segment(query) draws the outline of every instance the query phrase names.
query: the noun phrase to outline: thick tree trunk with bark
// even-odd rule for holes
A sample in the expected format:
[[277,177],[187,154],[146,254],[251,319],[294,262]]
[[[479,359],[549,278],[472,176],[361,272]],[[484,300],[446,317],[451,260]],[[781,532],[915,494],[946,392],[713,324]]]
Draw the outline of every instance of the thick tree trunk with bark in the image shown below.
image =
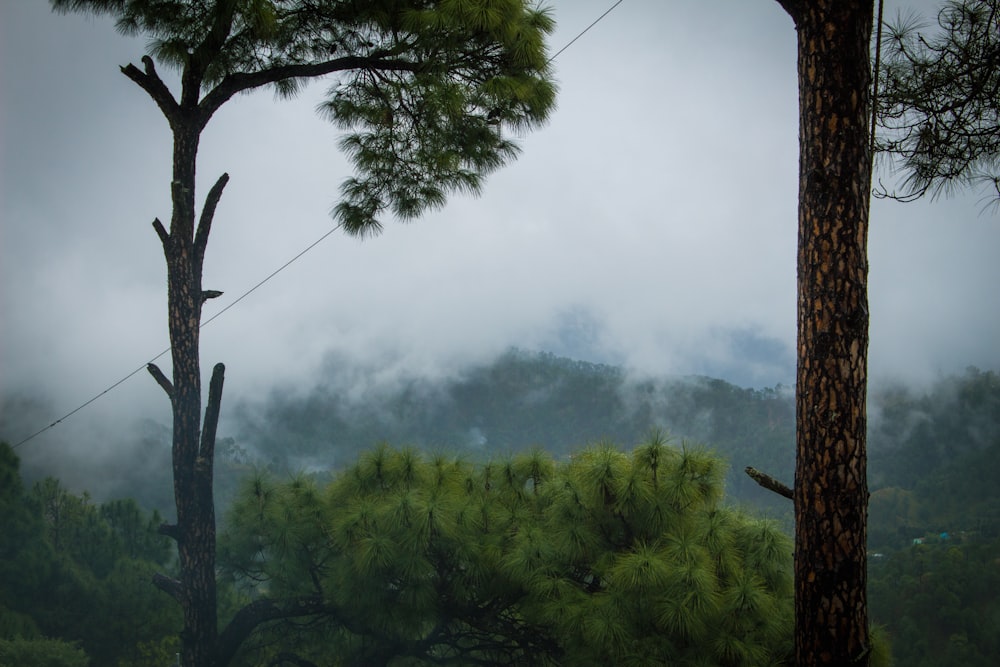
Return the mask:
[[213,493],[214,442],[222,391],[224,367],[220,364],[214,368],[204,422],[201,418],[201,377],[199,347],[199,328],[203,300],[201,280],[205,246],[214,210],[228,177],[224,175],[208,195],[197,230],[195,226],[195,193],[197,149],[202,125],[197,121],[198,111],[180,108],[171,120],[174,139],[173,178],[171,188],[173,213],[169,233],[157,221],[153,225],[161,239],[167,266],[168,290],[168,324],[172,351],[173,383],[154,375],[170,396],[173,415],[172,456],[177,525],[164,527],[163,531],[177,540],[181,580],[164,585],[163,578],[157,582],[179,601],[183,609],[182,660],[185,666],[209,667],[216,664],[215,655],[218,635],[216,607],[215,554],[216,529]]
[[869,643],[866,590],[866,533],[868,493],[866,475],[866,396],[868,331],[867,278],[867,241],[871,160],[868,123],[871,76],[869,50],[874,4],[869,0],[778,0],[793,17],[798,33],[798,62],[800,101],[800,170],[798,264],[797,450],[794,495],[796,521],[795,558],[796,664],[800,667],[819,665],[868,665]]
[[172,381],[153,363],[147,369],[171,400],[173,419],[172,461],[177,524],[162,525],[159,532],[174,538],[178,548],[180,581],[157,574],[153,583],[176,599],[182,608],[184,620],[181,655],[183,667],[222,667],[230,662],[244,639],[260,624],[271,620],[316,614],[326,610],[320,601],[308,596],[284,605],[252,604],[242,610],[220,636],[217,617],[216,548],[216,524],[213,493],[214,451],[224,378],[224,366],[218,363],[213,369],[203,421],[201,415],[200,322],[203,302],[214,293],[202,289],[203,262],[216,209],[229,177],[224,173],[208,192],[199,217],[196,213],[196,161],[201,133],[217,107],[242,88],[235,87],[222,93],[215,87],[211,104],[199,99],[201,77],[190,64],[184,71],[180,102],[176,101],[156,72],[151,58],[143,57],[144,71],[130,65],[122,68],[123,73],[143,88],[158,105],[169,123],[173,136],[172,213],[169,231],[158,219],[152,223],[163,247],[167,268],[168,298],[168,323],[173,365]]

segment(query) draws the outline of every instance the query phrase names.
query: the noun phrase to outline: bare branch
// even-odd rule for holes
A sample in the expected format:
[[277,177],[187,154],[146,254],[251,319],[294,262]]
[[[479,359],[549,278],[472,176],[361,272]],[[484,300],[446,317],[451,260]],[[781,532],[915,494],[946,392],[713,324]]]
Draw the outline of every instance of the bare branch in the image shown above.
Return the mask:
[[157,588],[169,595],[179,602],[181,602],[182,589],[181,582],[175,579],[166,576],[160,573],[155,573],[152,580]]
[[172,384],[170,381],[160,369],[153,363],[151,362],[147,364],[147,370],[154,379],[164,390],[167,395],[172,400],[174,396],[174,389]]
[[209,462],[213,461],[216,435],[221,405],[221,400],[224,381],[225,366],[221,362],[214,366],[210,383],[208,399],[203,426],[201,443],[199,456]]
[[153,221],[152,225],[163,245],[166,246],[170,239],[169,235],[161,221],[157,218]]
[[746,474],[754,480],[757,484],[790,500],[794,498],[793,490],[789,487],[775,478],[748,465],[745,469]]
[[157,532],[162,535],[169,537],[175,541],[179,540],[179,527],[175,524],[162,523],[158,528]]
[[217,656],[220,664],[229,664],[232,657],[251,632],[263,623],[275,620],[302,617],[334,612],[319,595],[303,597],[279,603],[266,598],[255,600],[238,611],[219,636]]
[[145,72],[138,69],[135,65],[131,64],[120,68],[123,74],[141,87],[153,100],[159,107],[170,124],[173,125],[180,112],[180,108],[169,89],[156,72],[152,59],[147,55],[142,57]]
[[212,187],[207,195],[198,226],[194,242],[195,264],[195,270],[200,273],[215,212],[224,189],[229,180],[229,173],[223,173]]
[[223,104],[237,93],[275,83],[281,80],[295,78],[313,78],[339,71],[358,69],[418,72],[423,65],[406,60],[371,57],[349,56],[313,64],[287,65],[250,73],[238,73],[227,76],[204,97],[198,107],[209,117]]

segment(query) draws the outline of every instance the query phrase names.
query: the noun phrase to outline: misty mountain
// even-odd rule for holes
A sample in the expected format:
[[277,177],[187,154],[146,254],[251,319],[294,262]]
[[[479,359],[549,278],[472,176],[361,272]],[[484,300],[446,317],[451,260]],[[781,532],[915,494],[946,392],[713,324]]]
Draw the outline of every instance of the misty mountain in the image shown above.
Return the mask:
[[438,380],[411,379],[389,387],[358,389],[357,370],[348,364],[330,363],[328,380],[306,393],[273,392],[266,401],[238,403],[227,425],[243,456],[278,469],[327,470],[352,462],[359,452],[380,441],[459,453],[478,459],[541,447],[558,456],[568,456],[586,445],[606,440],[628,447],[640,441],[653,429],[661,429],[679,446],[689,441],[709,445],[733,464],[726,484],[730,494],[760,505],[782,504],[738,472],[750,464],[791,482],[794,456],[794,403],[789,388],[745,389],[708,376],[634,380],[621,367],[578,361],[549,354],[510,350],[491,363],[473,367],[456,377]]
[[[556,456],[568,456],[585,445],[605,440],[627,447],[639,442],[653,428],[667,433],[675,444],[696,443],[707,445],[730,461],[727,489],[729,498],[784,514],[791,508],[789,503],[758,487],[741,472],[750,464],[791,485],[794,472],[794,392],[790,387],[743,388],[721,379],[700,376],[636,379],[619,366],[589,363],[548,354],[510,350],[491,363],[472,367],[455,377],[431,380],[417,378],[382,386],[358,379],[374,375],[376,370],[361,371],[344,359],[329,364],[326,380],[305,393],[273,392],[266,401],[238,403],[232,410],[228,430],[241,457],[278,469],[327,470],[352,462],[359,452],[381,442],[462,453],[470,457],[491,457],[541,446]],[[929,387],[913,388],[897,385],[872,389],[869,400],[869,480],[873,492],[886,488],[914,489],[925,479],[960,459],[1000,443],[1000,375],[970,367],[961,375],[943,377]]]
[[[360,366],[348,358],[330,358],[321,381],[305,389],[275,389],[265,399],[236,401],[226,406],[217,449],[217,499],[223,508],[240,479],[256,466],[280,472],[324,472],[344,467],[380,441],[454,453],[478,460],[538,447],[564,458],[589,444],[606,440],[628,448],[658,428],[678,447],[690,442],[708,446],[728,460],[727,495],[731,501],[755,506],[774,516],[788,516],[792,504],[757,486],[741,471],[750,464],[791,485],[794,472],[794,397],[791,387],[743,388],[721,379],[699,376],[638,379],[618,366],[590,363],[549,354],[510,350],[490,363],[476,365],[450,377],[388,377],[380,368]],[[873,532],[884,519],[894,536],[901,511],[887,499],[929,493],[929,478],[1000,443],[1000,375],[970,367],[964,374],[944,377],[929,387],[878,386],[869,393],[869,480],[873,495]],[[27,480],[53,474],[73,489],[89,490],[96,499],[132,497],[150,509],[172,514],[168,427],[147,418],[122,431],[115,455],[98,456],[85,429],[79,431],[79,451],[96,453],[82,459],[68,452],[36,458],[30,448],[20,451]],[[30,412],[22,401],[6,401],[0,411],[0,425],[13,415]],[[934,521],[908,521],[907,535]]]
[[[329,363],[323,381],[302,391],[274,391],[265,400],[236,402],[228,408],[228,423],[217,444],[216,497],[223,518],[238,486],[256,468],[268,468],[280,478],[302,470],[322,475],[345,468],[380,441],[458,454],[471,460],[494,458],[541,446],[556,458],[565,458],[602,439],[626,449],[643,440],[651,429],[660,429],[678,446],[703,443],[730,461],[725,500],[780,519],[790,531],[791,502],[757,487],[741,470],[751,464],[791,484],[794,454],[794,396],[789,387],[748,389],[711,377],[634,378],[621,367],[578,361],[549,354],[511,350],[490,363],[471,367],[452,377],[393,379],[340,358]],[[997,562],[1000,546],[1000,489],[994,479],[1000,463],[1000,374],[969,368],[962,374],[944,377],[928,387],[878,386],[869,393],[870,512],[869,525],[871,618],[888,628],[899,664],[956,665],[996,664]],[[145,419],[131,430],[132,444],[111,458],[54,460],[48,469],[39,458],[26,478],[74,473],[79,489],[102,488],[93,498],[128,497],[170,515],[169,427]],[[16,411],[35,412],[40,406],[16,400],[0,409],[0,427]],[[80,428],[81,447],[93,452],[86,428]]]

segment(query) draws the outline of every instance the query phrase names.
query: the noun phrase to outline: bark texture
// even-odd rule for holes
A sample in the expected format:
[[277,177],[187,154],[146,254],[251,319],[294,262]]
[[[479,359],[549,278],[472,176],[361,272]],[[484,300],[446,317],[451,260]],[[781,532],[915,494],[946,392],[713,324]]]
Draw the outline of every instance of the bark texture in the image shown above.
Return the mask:
[[199,349],[201,310],[206,299],[222,293],[202,288],[202,269],[214,216],[229,175],[223,174],[208,192],[199,216],[195,196],[197,157],[201,134],[214,112],[234,94],[293,76],[316,76],[352,67],[368,66],[384,69],[412,69],[416,66],[399,60],[344,58],[308,65],[283,67],[244,75],[230,75],[202,97],[205,64],[218,55],[223,41],[232,29],[234,3],[222,3],[212,32],[195,51],[183,69],[179,99],[167,88],[148,55],[142,58],[143,69],[128,64],[120,70],[150,96],[168,121],[173,137],[173,164],[171,188],[172,213],[168,230],[158,218],[152,225],[162,245],[167,267],[168,301],[168,324],[173,365],[172,380],[152,363],[147,369],[171,400],[173,419],[172,460],[177,523],[160,527],[160,532],[176,540],[181,577],[176,580],[157,574],[153,583],[179,602],[183,610],[181,660],[184,667],[220,667],[229,663],[241,643],[256,626],[269,620],[316,614],[314,601],[308,598],[270,607],[265,615],[253,606],[237,617],[235,625],[220,634],[217,621],[216,552],[216,523],[213,493],[214,450],[225,370],[221,363],[214,367],[203,423],[202,418],[202,387]]
[[[173,378],[172,387],[174,492],[178,523],[173,532],[177,541],[181,579],[175,591],[183,609],[182,660],[184,665],[214,666],[217,636],[215,562],[216,526],[213,493],[213,467],[215,430],[221,397],[224,369],[220,364],[214,368],[204,433],[201,418],[201,377],[199,347],[199,331],[202,301],[202,264],[214,205],[211,192],[196,235],[194,190],[196,157],[201,124],[182,111],[179,120],[171,125],[174,132],[174,165],[172,187],[173,212],[170,231],[163,243],[168,275],[168,322],[172,348]],[[224,176],[215,189],[220,197]]]
[[868,331],[867,278],[867,241],[871,160],[868,121],[871,75],[869,50],[874,4],[869,0],[778,0],[793,17],[798,33],[798,69],[800,100],[800,174],[798,248],[798,339],[796,392],[795,559],[796,664],[800,667],[819,665],[869,665],[869,640],[866,591],[866,533],[868,493],[866,475],[866,396]]

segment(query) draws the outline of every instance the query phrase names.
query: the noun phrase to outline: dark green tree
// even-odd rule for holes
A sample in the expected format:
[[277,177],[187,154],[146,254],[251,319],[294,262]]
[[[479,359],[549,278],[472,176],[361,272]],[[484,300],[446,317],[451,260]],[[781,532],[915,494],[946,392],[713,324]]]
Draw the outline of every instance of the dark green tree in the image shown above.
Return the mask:
[[564,654],[564,665],[749,665],[781,664],[790,656],[792,647],[792,595],[791,542],[772,523],[752,519],[722,505],[724,465],[720,458],[697,448],[673,448],[656,435],[627,454],[608,444],[584,449],[537,487],[529,473],[518,478],[525,488],[539,493],[536,525],[521,525],[511,553],[503,564],[526,580],[525,616],[554,630]]
[[85,652],[71,643],[59,640],[45,639],[14,639],[10,640],[0,638],[0,667],[88,667],[90,662]]
[[521,459],[480,468],[461,460],[382,445],[362,455],[358,463],[340,474],[323,490],[302,478],[281,485],[264,476],[251,481],[230,513],[220,547],[221,562],[256,604],[263,590],[271,597],[309,599],[316,616],[306,627],[284,622],[261,633],[259,645],[248,647],[249,664],[259,664],[279,652],[326,665],[335,654],[347,665],[387,665],[393,660],[414,661],[406,664],[546,664],[557,648],[547,629],[524,622],[515,605],[524,594],[522,585],[500,566],[529,508],[522,489]]
[[1000,587],[1000,539],[988,540],[973,532],[948,534],[947,540],[936,536],[886,556],[872,568],[871,592],[873,617],[891,633],[898,664],[919,667],[993,666],[1000,658]]
[[995,205],[1000,201],[1000,29],[1000,0],[949,0],[937,14],[936,26],[929,26],[914,17],[901,17],[887,28],[883,43],[877,103],[878,122],[882,129],[877,148],[890,158],[889,166],[897,166],[904,172],[900,191],[881,188],[876,194],[912,201],[929,192],[934,196],[960,186],[985,186],[989,200]]
[[347,665],[499,664],[646,665],[778,665],[792,652],[791,542],[774,527],[721,505],[723,462],[700,449],[675,449],[656,436],[629,454],[607,444],[583,450],[568,462],[557,462],[541,450],[477,465],[458,459],[379,446],[321,490],[304,478],[281,484],[259,477],[248,485],[229,518],[220,553],[227,570],[253,598],[278,591],[322,600],[309,624],[282,623],[269,628],[247,660],[258,665],[279,654],[326,665],[334,655]]
[[[223,174],[208,192],[199,215],[196,202],[196,164],[201,133],[217,110],[236,94],[270,86],[281,95],[293,95],[304,80],[333,75],[338,82],[321,109],[348,134],[341,144],[353,160],[358,174],[344,183],[335,215],[347,232],[360,235],[377,233],[385,213],[410,220],[429,207],[441,206],[450,191],[479,191],[485,176],[516,155],[517,147],[502,130],[532,128],[545,120],[555,101],[543,37],[554,26],[549,13],[520,0],[51,0],[54,9],[111,16],[121,32],[149,37],[150,53],[121,71],[151,97],[169,124],[173,139],[170,226],[154,221],[167,263],[168,323],[172,352],[172,380],[151,363],[149,370],[171,400],[173,415],[172,455],[177,524],[163,526],[163,532],[177,541],[181,578],[157,577],[156,584],[179,602],[185,614],[182,660],[185,667],[223,665],[249,631],[274,614],[295,613],[286,608],[255,606],[236,617],[220,645],[216,604],[213,470],[215,441],[225,368],[218,363],[213,370],[203,422],[198,326],[204,301],[219,294],[202,286],[202,268],[212,222],[228,176]],[[180,71],[179,91],[172,91],[157,70],[156,63]]]
[[33,638],[41,634],[28,605],[48,580],[52,565],[53,553],[44,536],[44,528],[40,515],[25,502],[25,492],[20,472],[20,461],[9,444],[0,441],[0,638],[8,639],[16,637]]
[[[181,621],[178,607],[168,604],[148,582],[156,571],[169,566],[169,540],[158,533],[159,516],[145,514],[131,500],[121,500],[102,505],[93,504],[87,494],[74,495],[53,478],[43,479],[25,493],[12,449],[0,444],[0,478],[4,482],[0,496],[0,639],[40,641],[46,636],[74,644],[63,647],[56,644],[37,646],[39,656],[76,654],[75,645],[97,664],[128,667],[151,664],[142,661],[174,641]],[[160,650],[151,665],[163,665],[176,650],[173,646],[168,655]],[[8,650],[31,651],[21,643]]]

